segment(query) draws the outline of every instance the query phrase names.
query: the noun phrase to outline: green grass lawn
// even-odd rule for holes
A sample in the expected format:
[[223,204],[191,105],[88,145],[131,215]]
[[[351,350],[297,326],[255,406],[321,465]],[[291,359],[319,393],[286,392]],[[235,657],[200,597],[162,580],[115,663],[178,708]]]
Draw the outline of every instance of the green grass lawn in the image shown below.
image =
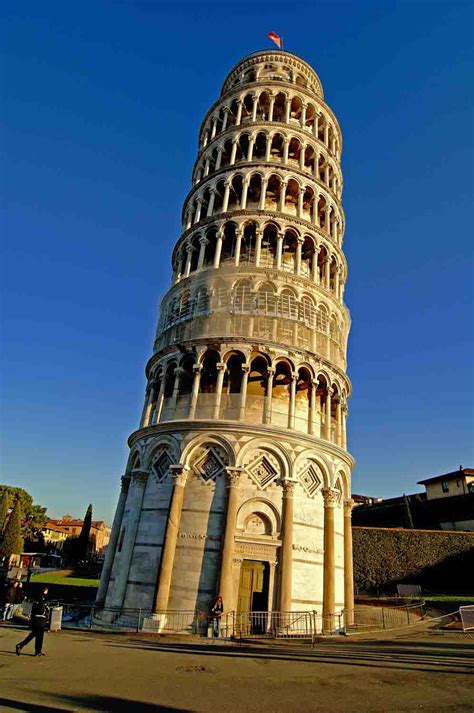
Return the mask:
[[58,570],[31,576],[31,582],[34,583],[38,582],[48,584],[56,584],[77,586],[90,587],[99,587],[99,579],[95,578],[87,578],[76,576],[73,570]]
[[462,602],[466,604],[474,604],[474,596],[470,595],[425,595],[427,596],[422,595],[422,599],[423,599],[427,602]]

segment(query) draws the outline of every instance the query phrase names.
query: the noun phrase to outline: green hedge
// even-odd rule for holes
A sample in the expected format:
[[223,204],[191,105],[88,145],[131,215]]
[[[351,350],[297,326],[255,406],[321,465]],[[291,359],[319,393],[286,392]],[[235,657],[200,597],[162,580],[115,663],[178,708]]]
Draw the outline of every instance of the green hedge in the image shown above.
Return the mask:
[[372,593],[378,591],[393,593],[398,583],[418,584],[435,591],[455,591],[474,592],[474,533],[459,532],[353,527],[354,581],[356,593]]

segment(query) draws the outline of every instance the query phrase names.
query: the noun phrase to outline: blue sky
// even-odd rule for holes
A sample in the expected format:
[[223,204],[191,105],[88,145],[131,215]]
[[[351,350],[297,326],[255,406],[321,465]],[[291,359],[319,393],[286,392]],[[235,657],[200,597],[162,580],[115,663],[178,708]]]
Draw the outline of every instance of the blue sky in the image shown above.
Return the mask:
[[357,460],[352,490],[384,497],[417,490],[416,480],[474,463],[473,370],[472,153],[472,3],[462,2],[195,2],[3,2],[1,27],[3,107],[0,119],[3,161],[1,221],[2,237],[1,482],[24,487],[54,515],[82,514],[91,500],[95,517],[112,518],[127,453],[126,438],[137,426],[143,400],[145,363],[150,355],[159,299],[170,283],[170,252],[179,234],[181,205],[189,188],[199,125],[233,64],[245,54],[272,46],[265,33],[273,29],[285,36],[285,47],[313,65],[323,82],[326,100],[338,117],[343,133],[344,206],[347,222],[344,248],[350,265],[346,298],[353,320],[349,352],[349,372],[354,388],[349,417],[349,448]]

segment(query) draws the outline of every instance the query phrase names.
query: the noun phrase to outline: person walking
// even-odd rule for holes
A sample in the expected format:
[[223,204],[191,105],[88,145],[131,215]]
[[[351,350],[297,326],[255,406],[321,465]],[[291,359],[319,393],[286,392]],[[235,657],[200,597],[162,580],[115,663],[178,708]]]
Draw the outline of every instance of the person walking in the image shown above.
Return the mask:
[[15,609],[15,605],[17,602],[17,591],[19,583],[18,581],[14,581],[8,588],[6,593],[4,610],[3,611],[3,621],[7,621],[12,619]]
[[46,596],[48,592],[48,588],[44,588],[38,596],[34,600],[31,613],[30,624],[31,631],[25,639],[16,645],[16,654],[19,656],[24,646],[35,638],[35,656],[44,656],[42,649],[45,628],[46,630],[48,623],[49,608],[46,600]]
[[213,631],[214,637],[219,637],[219,627],[220,619],[222,616],[224,610],[222,596],[219,594],[217,597],[211,610],[211,614],[213,622]]

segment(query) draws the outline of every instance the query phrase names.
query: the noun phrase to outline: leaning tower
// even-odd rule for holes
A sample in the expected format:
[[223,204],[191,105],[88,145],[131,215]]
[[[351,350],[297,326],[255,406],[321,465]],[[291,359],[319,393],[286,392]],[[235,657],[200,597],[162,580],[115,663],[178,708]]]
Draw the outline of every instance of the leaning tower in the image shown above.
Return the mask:
[[172,285],[162,299],[153,353],[146,367],[147,386],[140,426],[129,438],[130,451],[96,603],[107,608],[140,608],[161,617],[169,611],[205,609],[219,592],[226,611],[317,611],[331,629],[334,613],[344,610],[349,621],[353,607],[351,518],[351,458],[346,445],[347,401],[352,387],[346,373],[346,349],[351,320],[343,299],[347,267],[342,247],[345,224],[342,207],[341,134],[336,118],[324,100],[321,82],[310,65],[286,51],[259,51],[238,62],[226,78],[219,97],[203,119],[190,191],[183,204],[182,230],[172,254]]

